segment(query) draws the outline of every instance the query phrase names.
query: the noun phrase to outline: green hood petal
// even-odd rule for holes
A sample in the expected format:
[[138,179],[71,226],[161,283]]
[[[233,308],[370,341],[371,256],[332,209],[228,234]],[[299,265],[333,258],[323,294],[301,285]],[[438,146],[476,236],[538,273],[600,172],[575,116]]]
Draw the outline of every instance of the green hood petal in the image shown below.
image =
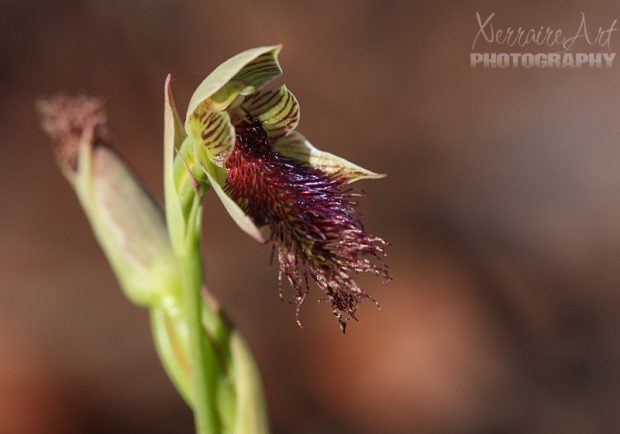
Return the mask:
[[200,84],[192,96],[188,108],[186,119],[186,129],[189,135],[188,121],[201,104],[206,103],[212,110],[225,110],[234,100],[239,95],[248,95],[254,93],[282,73],[277,57],[282,45],[275,45],[256,48],[245,51],[231,58],[220,65]]

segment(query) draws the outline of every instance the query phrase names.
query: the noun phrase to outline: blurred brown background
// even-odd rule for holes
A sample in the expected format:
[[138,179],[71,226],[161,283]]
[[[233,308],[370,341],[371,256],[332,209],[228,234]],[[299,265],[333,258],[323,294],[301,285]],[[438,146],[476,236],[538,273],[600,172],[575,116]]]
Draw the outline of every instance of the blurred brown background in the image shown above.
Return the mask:
[[[576,29],[582,9],[594,28],[620,17],[620,2],[467,2],[415,1],[405,2],[351,1],[336,2],[127,0],[53,1],[4,0],[0,7],[0,434],[147,433],[192,433],[191,415],[166,378],[153,349],[146,313],[124,300],[72,192],[53,162],[49,141],[39,129],[33,102],[61,90],[105,96],[115,145],[160,198],[162,190],[162,88],[165,74],[172,71],[178,105],[184,107],[194,87],[216,65],[242,49],[281,42],[284,80],[303,104],[300,130],[318,146],[390,175],[384,181],[363,183],[368,229],[394,242],[388,258],[394,281],[385,286],[371,276],[360,279],[383,306],[383,313],[366,304],[344,338],[325,305],[305,304],[303,331],[296,328],[293,307],[278,302],[274,270],[267,267],[269,251],[238,231],[213,194],[208,196],[205,233],[209,284],[247,335],[263,372],[274,433],[319,434],[613,433],[618,429],[619,372],[620,200],[620,64],[608,70],[471,70],[468,56],[476,30],[475,12],[496,12],[497,25]],[[620,35],[612,36],[612,49],[620,47]]]

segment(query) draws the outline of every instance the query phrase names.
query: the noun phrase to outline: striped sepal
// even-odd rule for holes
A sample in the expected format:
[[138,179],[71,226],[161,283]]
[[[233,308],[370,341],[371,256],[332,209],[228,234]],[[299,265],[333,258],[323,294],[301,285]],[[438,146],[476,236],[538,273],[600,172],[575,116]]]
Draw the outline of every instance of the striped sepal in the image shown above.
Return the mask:
[[275,150],[285,156],[307,164],[324,172],[330,174],[335,174],[344,178],[350,183],[363,179],[377,179],[385,177],[384,175],[372,172],[342,158],[330,153],[322,151],[316,148],[300,134],[296,132],[292,133],[276,141],[274,145]]
[[232,151],[235,143],[235,132],[228,113],[210,110],[203,107],[196,110],[190,119],[188,124],[192,136],[197,139],[198,148],[196,153],[201,164],[205,166],[205,157],[218,166],[223,166],[226,160]]
[[250,86],[255,89],[259,89],[280,75],[281,75],[282,71],[277,61],[277,51],[270,51],[261,55],[246,65],[235,75],[231,81],[241,84],[240,88],[245,88]]
[[270,138],[276,139],[286,135],[297,127],[300,119],[300,107],[298,102],[294,95],[284,85],[278,89],[260,91],[248,97],[242,105],[243,110],[250,114],[252,118],[260,120],[263,127]]
[[242,66],[237,73],[208,99],[211,108],[218,110],[224,110],[228,108],[239,95],[248,95],[252,94],[283,73],[277,61],[277,54],[278,50],[273,50],[262,54]]

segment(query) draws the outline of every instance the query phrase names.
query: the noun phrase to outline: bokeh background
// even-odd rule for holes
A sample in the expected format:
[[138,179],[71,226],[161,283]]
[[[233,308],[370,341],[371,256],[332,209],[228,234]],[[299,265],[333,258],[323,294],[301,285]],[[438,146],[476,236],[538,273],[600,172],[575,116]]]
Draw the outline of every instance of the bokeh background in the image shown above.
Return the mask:
[[[294,308],[278,301],[275,270],[268,267],[269,251],[240,232],[212,194],[207,199],[205,238],[209,285],[248,337],[262,369],[274,433],[320,434],[617,433],[620,392],[619,325],[620,265],[620,65],[607,70],[470,70],[468,55],[477,29],[474,12],[495,13],[497,25],[577,29],[581,10],[595,29],[620,16],[620,3],[575,1],[463,2],[433,1],[236,1],[110,0],[54,1],[3,0],[0,7],[0,434],[192,433],[191,414],[167,380],[153,349],[146,313],[124,299],[71,190],[54,165],[49,141],[39,129],[33,101],[60,91],[105,96],[114,144],[159,198],[162,194],[162,90],[165,74],[172,71],[177,102],[183,108],[197,83],[217,64],[245,48],[283,42],[284,80],[302,103],[301,129],[315,144],[389,176],[383,181],[363,183],[368,229],[392,241],[388,259],[394,281],[386,285],[369,275],[359,278],[384,307],[382,313],[369,304],[361,306],[360,319],[342,336],[326,305],[305,304],[302,331],[295,325]],[[620,35],[612,36],[612,51],[620,46]]]

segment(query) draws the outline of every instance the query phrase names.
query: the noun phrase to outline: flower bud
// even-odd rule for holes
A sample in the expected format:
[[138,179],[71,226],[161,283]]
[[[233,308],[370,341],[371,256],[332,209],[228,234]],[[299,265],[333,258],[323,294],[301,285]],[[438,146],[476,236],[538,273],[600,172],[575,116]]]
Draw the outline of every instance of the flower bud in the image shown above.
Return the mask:
[[37,107],[42,117],[43,128],[51,137],[54,142],[57,161],[63,172],[74,188],[93,229],[94,233],[110,263],[127,297],[139,305],[156,306],[167,293],[178,291],[178,279],[175,260],[171,247],[162,210],[143,187],[129,168],[110,147],[106,131],[105,117],[101,101],[95,98],[58,96],[49,100],[38,102]]

